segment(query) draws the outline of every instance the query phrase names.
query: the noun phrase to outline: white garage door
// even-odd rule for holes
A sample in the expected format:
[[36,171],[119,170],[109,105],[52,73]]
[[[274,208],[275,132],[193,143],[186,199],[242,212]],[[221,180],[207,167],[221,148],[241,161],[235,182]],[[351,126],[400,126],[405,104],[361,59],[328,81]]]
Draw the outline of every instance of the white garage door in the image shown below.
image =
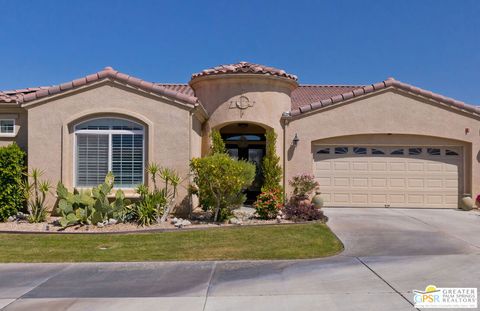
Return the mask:
[[317,146],[314,151],[314,171],[325,201],[325,206],[355,206],[378,207],[457,208],[459,198],[459,189],[463,189],[463,155],[461,147],[446,147],[365,146]]

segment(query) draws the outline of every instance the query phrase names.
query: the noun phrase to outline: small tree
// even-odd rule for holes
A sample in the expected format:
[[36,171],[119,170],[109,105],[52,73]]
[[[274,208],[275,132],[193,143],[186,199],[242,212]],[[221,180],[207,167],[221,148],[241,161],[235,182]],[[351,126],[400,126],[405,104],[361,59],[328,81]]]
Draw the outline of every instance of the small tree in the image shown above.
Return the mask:
[[227,152],[225,144],[221,135],[219,131],[217,130],[212,130],[211,135],[211,142],[212,144],[210,148],[210,154],[226,154]]
[[242,160],[236,160],[224,153],[213,153],[215,154],[202,158],[193,158],[190,165],[194,176],[194,180],[199,190],[199,195],[208,197],[210,202],[214,202],[214,221],[218,220],[219,215],[225,216],[235,204],[240,204],[244,202],[245,196],[241,191],[252,184],[255,176],[255,165]]
[[23,208],[23,204],[25,200],[23,185],[25,166],[25,160],[26,154],[17,144],[13,143],[4,147],[0,147],[0,221],[4,221],[9,217],[17,214],[17,212]]
[[262,192],[281,190],[282,169],[280,165],[280,158],[276,152],[276,141],[277,137],[276,133],[272,130],[268,130],[266,133],[266,153],[263,159],[262,165],[264,177],[264,183],[262,187]]

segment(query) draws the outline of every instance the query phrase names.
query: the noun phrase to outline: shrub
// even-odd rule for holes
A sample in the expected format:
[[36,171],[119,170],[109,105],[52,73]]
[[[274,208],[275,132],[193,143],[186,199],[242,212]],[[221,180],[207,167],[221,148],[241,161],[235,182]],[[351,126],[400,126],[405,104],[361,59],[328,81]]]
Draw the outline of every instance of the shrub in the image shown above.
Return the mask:
[[23,174],[25,170],[25,152],[21,150],[17,144],[14,143],[0,148],[0,221],[5,221],[8,217],[18,214],[16,213],[22,209],[25,200],[24,191],[22,188],[23,180]]
[[213,206],[205,207],[214,209],[214,221],[217,221],[219,215],[223,218],[227,217],[232,207],[241,204],[245,201],[245,195],[241,193],[243,189],[251,185],[255,176],[255,165],[251,163],[241,160],[235,160],[226,154],[220,153],[215,154],[202,158],[196,158],[192,159],[190,164],[194,178],[194,182],[198,188],[198,193],[202,202],[213,202]]
[[313,175],[305,174],[300,174],[295,176],[290,180],[289,184],[294,188],[293,193],[294,196],[302,196],[300,197],[308,196],[315,188],[319,187],[319,185],[317,181],[315,181],[315,177]]
[[[163,168],[155,163],[150,163],[147,168],[153,186],[153,190],[151,190],[145,185],[141,185],[137,187],[136,192],[140,195],[140,199],[134,204],[130,216],[128,217],[130,221],[135,221],[142,226],[146,226],[165,221],[170,213],[175,203],[177,193],[177,189],[181,181],[180,177],[176,171],[168,168]],[[163,181],[163,188],[159,188],[157,182],[157,178]]]
[[32,223],[37,223],[42,222],[46,220],[47,212],[47,207],[45,203],[46,197],[50,191],[51,185],[49,181],[40,179],[44,172],[34,168],[29,175],[28,173],[24,185],[24,193],[27,203],[28,217],[28,221]]
[[137,193],[140,194],[140,199],[135,203],[134,208],[134,215],[133,220],[137,222],[140,226],[146,226],[151,225],[157,222],[162,214],[162,212],[165,207],[167,203],[167,199],[164,192],[157,189],[153,191],[149,191],[145,185],[140,185],[137,189]]
[[264,178],[264,182],[262,188],[262,192],[272,191],[277,191],[277,189],[280,193],[282,189],[281,185],[282,173],[282,169],[280,165],[280,157],[276,153],[276,141],[277,137],[276,133],[272,130],[268,130],[266,133],[266,153],[263,159],[262,163],[262,167]]
[[263,219],[274,219],[277,215],[282,206],[282,194],[279,188],[266,191],[257,196],[257,201],[253,204],[256,209],[258,216]]
[[60,224],[65,227],[77,224],[96,224],[107,221],[111,218],[118,220],[121,219],[127,205],[131,202],[126,199],[122,190],[117,190],[114,201],[110,202],[108,198],[109,193],[113,190],[114,176],[110,171],[105,178],[105,182],[91,190],[86,190],[79,192],[76,188],[73,193],[69,192],[60,181],[57,186],[57,194],[59,201],[57,211],[61,215]]
[[211,155],[216,154],[226,154],[227,152],[225,144],[222,137],[221,136],[220,132],[217,130],[212,130],[211,135],[211,142],[212,144],[210,149],[210,153]]
[[305,221],[320,220],[326,222],[328,219],[321,210],[316,208],[313,204],[306,201],[301,201],[293,200],[293,202],[289,202],[284,209],[285,214],[285,218],[296,222],[299,221]]

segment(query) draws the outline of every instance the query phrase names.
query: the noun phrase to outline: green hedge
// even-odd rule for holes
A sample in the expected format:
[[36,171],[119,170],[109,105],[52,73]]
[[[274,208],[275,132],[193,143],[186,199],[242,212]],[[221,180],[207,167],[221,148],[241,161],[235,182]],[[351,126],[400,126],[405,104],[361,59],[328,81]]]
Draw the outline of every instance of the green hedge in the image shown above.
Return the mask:
[[22,189],[23,174],[25,170],[25,163],[26,153],[16,144],[14,143],[4,147],[0,147],[0,221],[5,221],[10,216],[14,215],[23,208],[24,200],[24,195]]

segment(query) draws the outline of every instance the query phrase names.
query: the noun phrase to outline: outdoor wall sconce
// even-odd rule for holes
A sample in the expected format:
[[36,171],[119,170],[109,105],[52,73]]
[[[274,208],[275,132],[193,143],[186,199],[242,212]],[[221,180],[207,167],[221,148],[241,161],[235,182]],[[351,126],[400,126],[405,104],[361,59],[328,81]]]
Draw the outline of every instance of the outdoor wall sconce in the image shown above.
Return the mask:
[[301,140],[298,138],[297,132],[294,137],[292,142],[294,147],[295,147],[299,144],[297,143]]

